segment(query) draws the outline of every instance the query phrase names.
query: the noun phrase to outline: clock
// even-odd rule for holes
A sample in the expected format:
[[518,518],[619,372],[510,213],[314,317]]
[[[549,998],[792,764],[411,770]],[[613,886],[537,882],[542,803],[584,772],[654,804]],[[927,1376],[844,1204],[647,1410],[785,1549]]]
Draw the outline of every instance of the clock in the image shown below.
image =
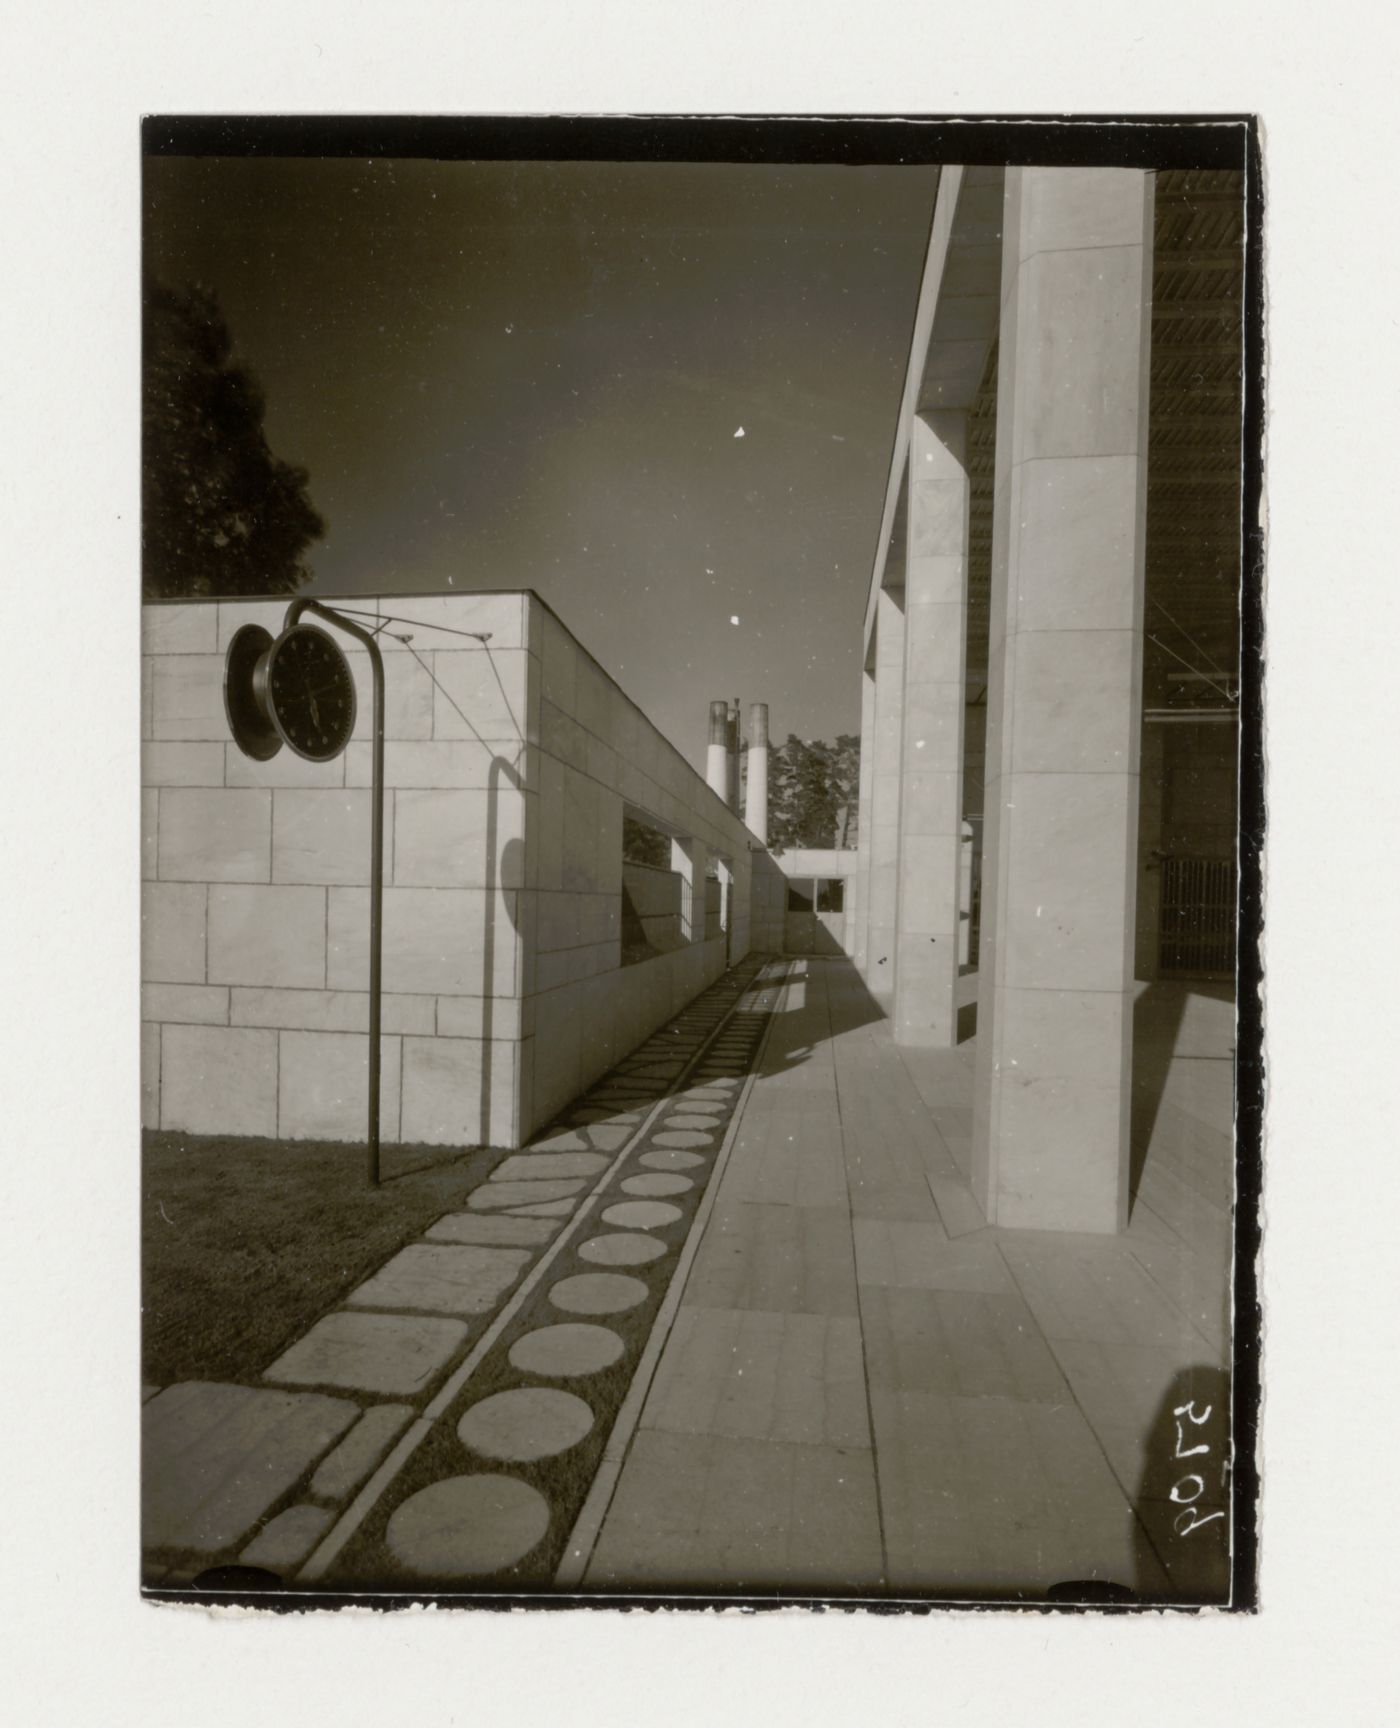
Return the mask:
[[224,690],[225,709],[233,735],[243,752],[261,761],[274,756],[284,742],[297,754],[312,761],[330,761],[343,750],[353,732],[357,708],[354,678],[347,658],[333,638],[316,627],[296,623],[274,640],[260,625],[245,625],[235,634],[226,659]]

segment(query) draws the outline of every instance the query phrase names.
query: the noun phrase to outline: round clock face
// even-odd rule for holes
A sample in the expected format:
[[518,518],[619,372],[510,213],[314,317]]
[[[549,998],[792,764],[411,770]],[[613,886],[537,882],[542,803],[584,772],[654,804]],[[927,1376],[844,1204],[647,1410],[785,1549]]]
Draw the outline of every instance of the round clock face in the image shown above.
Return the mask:
[[353,674],[344,653],[328,634],[311,626],[295,625],[274,641],[268,656],[266,674],[267,701],[276,729],[294,752],[313,761],[327,761],[338,755],[350,739],[356,719],[356,698]]

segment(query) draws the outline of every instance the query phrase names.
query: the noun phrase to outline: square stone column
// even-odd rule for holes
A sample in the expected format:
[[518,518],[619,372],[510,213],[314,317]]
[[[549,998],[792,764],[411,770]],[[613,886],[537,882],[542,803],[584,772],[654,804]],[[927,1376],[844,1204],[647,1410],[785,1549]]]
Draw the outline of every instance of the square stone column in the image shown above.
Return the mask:
[[1021,168],[1006,172],[991,599],[983,915],[973,1142],[973,1183],[990,1223],[1014,1226],[1112,1233],[1127,1222],[1152,255],[1152,180],[1141,171]]
[[957,1041],[956,988],[959,960],[969,486],[966,468],[967,413],[952,410],[915,417],[910,430],[905,598],[905,646],[895,986],[892,1017],[895,1042],[911,1046],[952,1047]]
[[703,941],[705,921],[705,884],[707,861],[707,849],[703,840],[690,837],[678,837],[671,840],[671,869],[681,877],[681,931],[686,942]]
[[857,839],[857,870],[855,888],[853,961],[863,976],[866,970],[868,950],[873,781],[874,777],[876,692],[876,681],[873,671],[862,669],[862,691]]
[[904,690],[904,616],[901,591],[882,590],[877,603],[874,748],[871,805],[870,893],[865,978],[873,993],[892,996],[895,981],[897,892]]

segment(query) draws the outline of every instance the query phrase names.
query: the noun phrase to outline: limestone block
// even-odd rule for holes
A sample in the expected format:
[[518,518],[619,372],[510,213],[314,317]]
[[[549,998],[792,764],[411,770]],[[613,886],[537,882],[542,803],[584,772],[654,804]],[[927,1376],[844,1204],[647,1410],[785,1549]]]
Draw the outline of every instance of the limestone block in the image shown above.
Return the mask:
[[[385,740],[427,740],[433,736],[434,687],[428,667],[432,660],[426,655],[427,665],[410,654],[388,655],[384,654],[385,682]],[[356,721],[351,737],[358,741],[370,741],[373,736],[373,680],[368,652],[356,646],[342,634],[331,631],[347,654],[355,680],[357,696]]]
[[536,1002],[536,1028],[534,1040],[534,1092],[535,1120],[542,1120],[576,1096],[580,1090],[580,1009],[583,986],[566,986],[539,997]]
[[597,855],[598,813],[595,783],[582,774],[570,771],[564,781],[564,821],[562,879],[565,888],[577,891],[591,891],[600,887],[597,877],[598,859]]
[[142,978],[148,980],[171,982],[203,982],[206,974],[206,914],[207,890],[203,884],[144,883],[142,891]]
[[1124,1093],[1116,1080],[1107,1084],[1051,1078],[1008,1083],[1004,1076],[998,1089],[997,1140],[998,1147],[996,1221],[1002,1227],[1110,1233],[1120,1229],[1119,1195],[1127,1196],[1121,1168],[1125,1152]]
[[557,707],[546,698],[541,702],[540,745],[544,753],[553,755],[581,773],[586,773],[588,768],[588,735],[573,717]]
[[520,1133],[517,1103],[517,1045],[507,1040],[405,1038],[403,1043],[401,1136],[406,1143],[514,1146]]
[[[494,1038],[509,1041],[520,1037],[523,1023],[522,1003],[519,999],[439,996],[437,1002],[436,1032],[441,1036],[455,1038]],[[433,1027],[422,1029],[431,1032]]]
[[207,602],[183,602],[171,604],[144,604],[142,610],[142,652],[148,655],[198,655],[218,652],[217,605]]
[[[273,792],[272,853],[272,880],[276,883],[301,884],[367,884],[371,874],[371,792],[362,790],[336,789],[279,789]],[[386,809],[386,830],[389,825],[389,813]]]
[[1016,1081],[1029,1083],[1032,1078],[1098,1081],[1116,1087],[1120,1073],[1127,1070],[1131,1057],[1131,997],[1127,992],[1002,989],[998,997],[1001,1041],[1016,1056]]
[[[332,1139],[356,1142],[366,1139],[368,1067],[368,1039],[363,1034],[298,1031],[280,1033],[279,1078],[279,1133],[285,1139]],[[394,1036],[381,1037],[380,1135],[391,1142],[399,1137],[400,1038]]]
[[213,1134],[245,1134],[273,1138],[277,1132],[277,1034],[270,1031],[220,1027],[168,1025],[162,1029],[161,1062],[161,1128]]
[[[511,889],[491,895],[481,889],[420,889],[393,886],[384,890],[383,988],[405,994],[483,995],[515,995],[519,940],[514,924],[519,895]],[[329,888],[329,948],[327,986],[333,989],[366,989],[368,974],[368,892],[362,888]]]
[[577,671],[581,657],[578,648],[562,625],[550,613],[542,614],[542,691],[544,701],[565,713],[573,713],[575,709]]
[[542,753],[540,757],[540,780],[537,811],[538,833],[538,861],[537,884],[542,891],[563,888],[562,872],[564,833],[564,783],[567,770],[564,764],[555,757]]
[[611,683],[592,659],[582,654],[578,661],[574,715],[583,728],[598,739],[607,740],[609,732]]
[[[396,788],[488,788],[494,785],[510,785],[523,764],[525,745],[506,742],[492,748],[472,740],[450,741],[417,741],[387,740],[385,752],[385,783]],[[372,784],[372,745],[352,742],[345,751],[345,785],[364,788]]]
[[577,946],[585,939],[582,929],[587,896],[571,893],[552,893],[540,892],[537,896],[536,951],[539,955]]
[[998,940],[1007,987],[1117,991],[1127,987],[1130,953],[1124,939],[1135,845],[1137,790],[1127,775],[1085,774],[1020,774],[1002,782],[1006,803],[1013,806],[1008,845],[1007,887],[999,909]]
[[224,766],[225,784],[230,787],[286,788],[335,788],[345,784],[345,753],[325,763],[308,761],[284,746],[274,757],[260,762],[245,755],[234,742],[228,742],[224,749]]
[[394,801],[394,884],[402,886],[445,887],[487,887],[521,888],[525,885],[525,795],[503,782],[495,792],[476,790],[397,791]]
[[221,787],[224,782],[224,746],[218,742],[182,743],[151,741],[144,744],[141,754],[141,778],[144,787],[184,786],[192,787]]
[[222,695],[223,659],[217,654],[203,655],[163,655],[152,659],[153,712],[151,721],[155,740],[205,740],[222,742],[229,736]]
[[482,738],[488,740],[520,741],[526,736],[528,655],[524,649],[497,650],[492,643],[490,651],[462,641],[460,652],[437,650],[432,663],[437,685],[434,691],[433,736],[440,739]]
[[911,772],[905,777],[902,810],[906,839],[911,834],[959,835],[961,830],[961,775],[955,771]]
[[161,1028],[157,1025],[142,1023],[140,1037],[141,1083],[141,1124],[144,1129],[157,1129],[160,1124],[160,1054]]
[[149,656],[143,656],[141,664],[141,736],[144,741],[152,739],[154,735],[154,685],[153,662]]
[[143,788],[141,795],[142,876],[145,881],[155,879],[158,874],[158,824],[159,794],[156,788]]
[[1044,458],[1138,454],[1148,429],[1140,411],[1139,376],[1142,360],[1144,322],[1150,317],[1150,249],[1140,246],[1038,254],[1024,261],[1017,289],[1021,301],[1017,325],[1018,410],[1014,425],[1013,461],[1019,464]]
[[1016,639],[1017,696],[1012,713],[1011,768],[1016,772],[1134,773],[1140,722],[1136,691],[1141,639],[1132,631],[1046,631],[1025,633]]
[[618,757],[616,751],[608,745],[590,734],[586,742],[586,759],[587,771],[590,777],[602,784],[611,787],[616,784],[618,776]]
[[158,854],[161,879],[207,882],[268,882],[270,874],[271,834],[271,793],[263,790],[198,790],[171,787],[162,790]]
[[143,1022],[177,1022],[191,1024],[228,1025],[229,1021],[229,994],[227,988],[207,985],[156,983],[143,983],[141,1007]]
[[[274,987],[236,987],[231,990],[230,1024],[299,1030],[366,1033],[368,1029],[368,990],[344,991]],[[381,998],[381,1028],[384,1033],[415,1033],[431,1035],[435,1029],[436,999],[429,995],[420,996],[384,993]]]
[[1141,624],[1141,588],[1132,575],[1141,555],[1136,541],[1145,521],[1141,506],[1146,494],[1142,454],[1036,461],[1017,471],[1019,509],[1014,521],[1016,590],[1013,601],[1016,630],[1129,630]]
[[1143,245],[1150,232],[1150,200],[1145,208],[1140,177],[1136,172],[1110,168],[1022,168],[1024,186],[1018,244],[1022,257],[1043,251]]
[[315,887],[258,886],[211,887],[209,901],[208,961],[210,983],[313,988],[326,984],[326,891]]

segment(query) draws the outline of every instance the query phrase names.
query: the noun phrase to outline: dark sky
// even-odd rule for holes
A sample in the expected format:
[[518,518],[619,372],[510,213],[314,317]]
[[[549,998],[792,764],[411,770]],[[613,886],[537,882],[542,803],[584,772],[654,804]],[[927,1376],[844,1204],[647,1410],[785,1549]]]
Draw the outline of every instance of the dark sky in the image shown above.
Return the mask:
[[310,493],[330,529],[309,557],[320,593],[533,587],[693,763],[703,767],[708,699],[768,700],[774,734],[829,737],[858,729],[860,630],[933,195],[931,169],[687,164],[151,159],[146,166],[148,262],[171,285],[200,280],[218,290],[238,348],[265,387],[273,451],[310,469]]

